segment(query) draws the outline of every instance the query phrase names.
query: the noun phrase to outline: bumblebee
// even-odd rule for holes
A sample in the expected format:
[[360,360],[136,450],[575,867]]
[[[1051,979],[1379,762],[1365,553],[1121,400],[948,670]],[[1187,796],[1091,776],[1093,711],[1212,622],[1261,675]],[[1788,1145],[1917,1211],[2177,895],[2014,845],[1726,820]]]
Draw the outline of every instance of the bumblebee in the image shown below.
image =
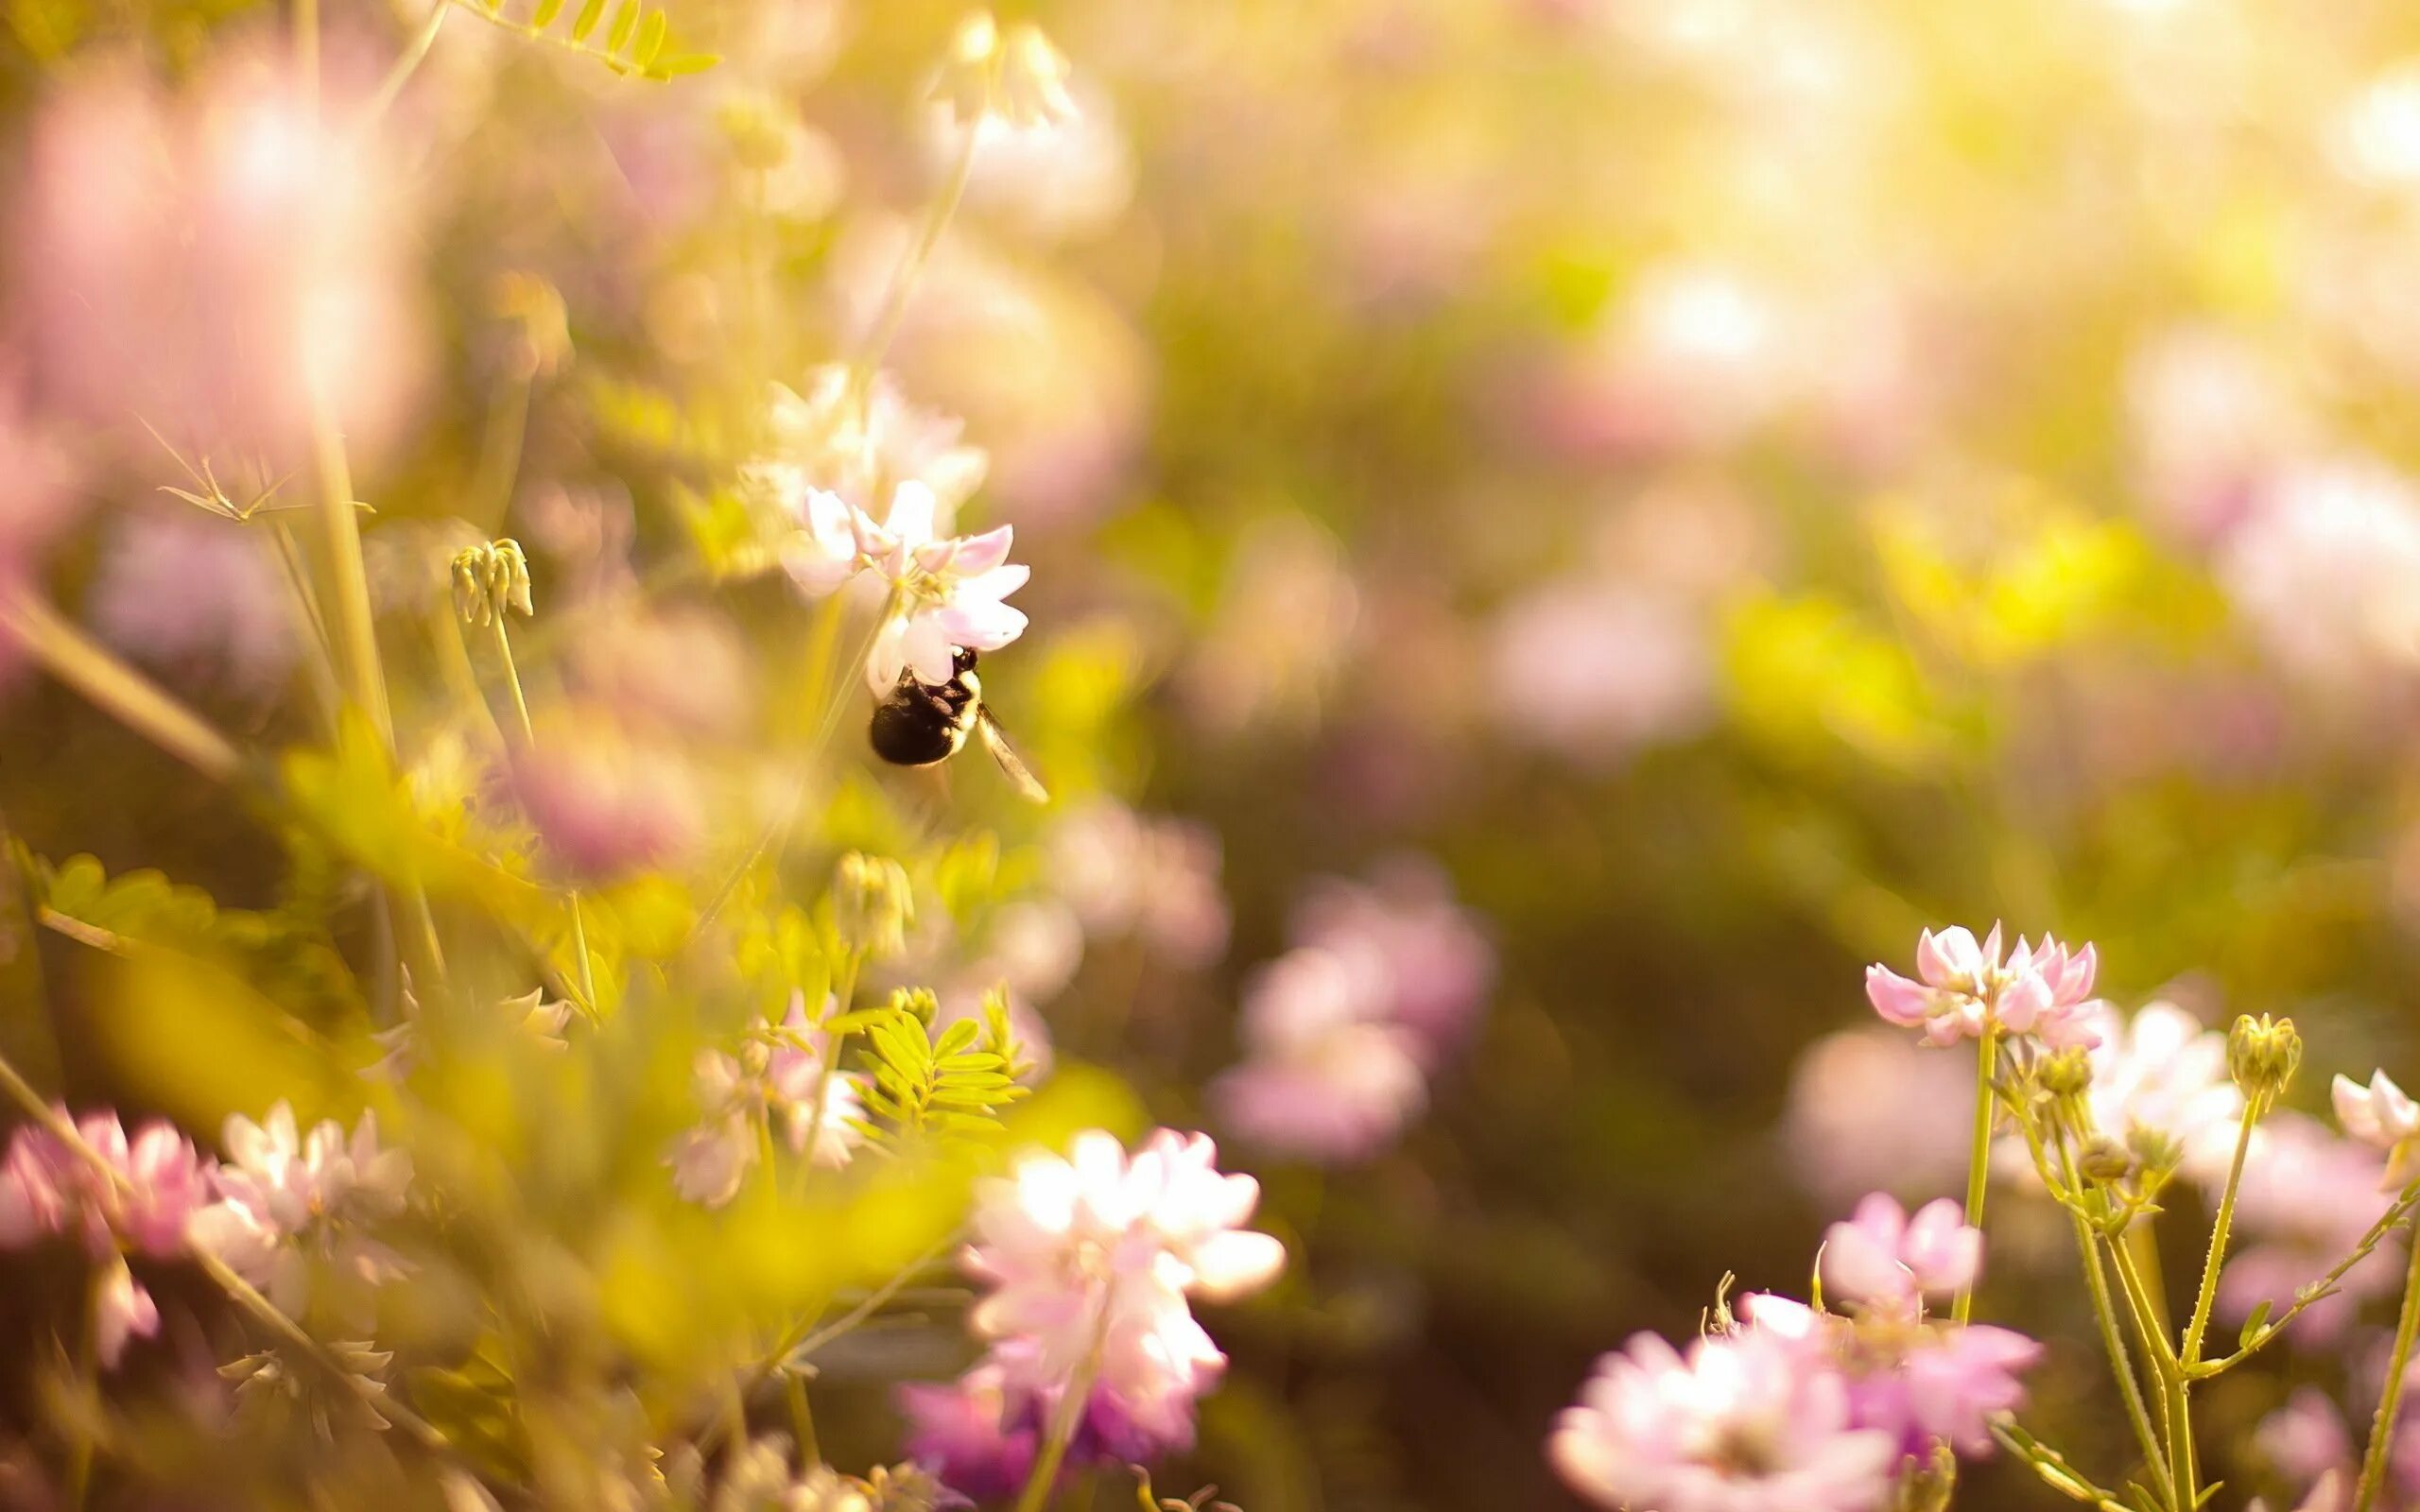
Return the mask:
[[873,709],[869,730],[871,747],[883,761],[898,765],[915,767],[935,765],[959,753],[970,738],[977,736],[1020,796],[1033,802],[1047,802],[1047,792],[1013,750],[1002,727],[983,702],[975,651],[962,647],[953,647],[953,677],[945,683],[920,682],[910,671],[903,671],[896,685]]

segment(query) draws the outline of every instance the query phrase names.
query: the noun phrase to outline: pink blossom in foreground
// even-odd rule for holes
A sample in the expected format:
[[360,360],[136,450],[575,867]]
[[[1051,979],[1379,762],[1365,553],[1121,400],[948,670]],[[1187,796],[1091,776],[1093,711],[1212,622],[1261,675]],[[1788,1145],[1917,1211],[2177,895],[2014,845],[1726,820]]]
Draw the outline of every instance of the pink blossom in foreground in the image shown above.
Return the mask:
[[[1030,1475],[1041,1439],[1055,1419],[1062,1395],[1019,1383],[1022,1373],[1003,1364],[997,1353],[946,1385],[904,1384],[898,1391],[901,1409],[908,1420],[908,1455],[960,1495],[977,1502],[1004,1501],[1017,1493]],[[1138,1404],[1103,1386],[1092,1388],[1077,1419],[1064,1462],[1065,1470],[1150,1463],[1191,1450],[1195,1439],[1194,1399],[1180,1393]]]
[[[2389,1204],[2378,1184],[2383,1163],[2376,1152],[2356,1142],[2336,1137],[2316,1121],[2288,1110],[2270,1114],[2248,1156],[2237,1207],[2237,1248],[2221,1274],[2218,1314],[2230,1322],[2241,1320],[2262,1300],[2283,1313],[2298,1293],[2349,1253]],[[2339,1292],[2308,1307],[2290,1326],[2294,1343],[2307,1348],[2323,1347],[2341,1337],[2364,1300],[2394,1292],[2403,1274],[2403,1261],[2390,1241],[2355,1266],[2341,1280]]]
[[1993,1418],[2018,1408],[2026,1398],[2020,1376],[2039,1362],[2043,1347],[2026,1336],[2002,1328],[1924,1320],[1915,1310],[1891,1306],[1846,1314],[1824,1312],[1770,1294],[1753,1294],[1742,1298],[1738,1310],[1754,1330],[1793,1343],[1822,1366],[1841,1371],[1849,1383],[1851,1424],[1890,1434],[1899,1457],[1927,1458],[1937,1442],[1966,1458],[1987,1458],[1996,1449],[1988,1428]]
[[2332,1102],[2339,1123],[2349,1136],[2388,1152],[2388,1160],[2379,1182],[2381,1191],[2396,1191],[2411,1179],[2415,1162],[2415,1140],[2420,1140],[2420,1108],[2381,1070],[2377,1070],[2366,1087],[2338,1074],[2331,1086]]
[[1277,1239],[1241,1228],[1258,1200],[1258,1185],[1251,1177],[1219,1173],[1210,1139],[1161,1128],[1130,1155],[1113,1135],[1095,1130],[1077,1136],[1066,1158],[1038,1151],[1020,1160],[1010,1177],[986,1180],[979,1193],[962,1264],[987,1290],[969,1316],[974,1332],[994,1343],[994,1355],[1018,1388],[1053,1393],[1089,1369],[1097,1388],[1113,1394],[1138,1415],[1167,1415],[1205,1389],[1224,1366],[1224,1357],[1192,1315],[1188,1298],[1230,1299],[1266,1286],[1283,1267],[1285,1253]]
[[77,1122],[78,1136],[109,1174],[40,1125],[21,1126],[12,1138],[5,1162],[0,1162],[0,1247],[18,1247],[47,1236],[76,1236],[101,1270],[94,1297],[96,1345],[103,1366],[113,1367],[130,1337],[156,1335],[160,1320],[153,1298],[126,1264],[127,1250],[161,1259],[184,1253],[195,1216],[209,1189],[210,1172],[188,1140],[164,1122],[147,1123],[130,1140],[115,1113],[95,1112]]
[[1577,1405],[1564,1411],[1548,1442],[1548,1458],[1571,1487],[1601,1505],[1669,1512],[1867,1512],[1883,1503],[1899,1448],[1889,1433],[1852,1425],[1848,1382],[1836,1370],[1779,1335],[1750,1330],[1701,1337],[1683,1354],[1651,1333],[1636,1335],[1621,1351],[1603,1356]]
[[1983,1036],[1987,1029],[2009,1034],[2033,1034],[2054,1048],[2091,1043],[2094,1037],[2085,1012],[2098,966],[2092,945],[2074,952],[2048,936],[2037,948],[2021,937],[2003,958],[1998,926],[1980,943],[1963,926],[1921,933],[1917,949],[1918,979],[1909,979],[1877,963],[1868,968],[1865,989],[1873,1007],[1887,1022],[1924,1029],[1926,1041],[1939,1046]]
[[1876,1193],[1860,1201],[1851,1220],[1834,1224],[1826,1232],[1820,1266],[1826,1290],[1845,1300],[1912,1312],[1927,1295],[1945,1296],[1973,1285],[1980,1267],[1982,1234],[1965,1224],[1960,1204],[1945,1197],[1927,1204],[1910,1216],[1888,1194]]
[[382,1146],[374,1112],[365,1110],[350,1134],[335,1120],[324,1120],[302,1135],[289,1105],[281,1100],[259,1124],[239,1115],[229,1117],[222,1139],[228,1157],[212,1174],[218,1201],[196,1214],[192,1236],[197,1246],[216,1254],[290,1314],[302,1311],[317,1266],[369,1287],[406,1274],[403,1260],[372,1233],[376,1226],[402,1211],[413,1169],[407,1152]]

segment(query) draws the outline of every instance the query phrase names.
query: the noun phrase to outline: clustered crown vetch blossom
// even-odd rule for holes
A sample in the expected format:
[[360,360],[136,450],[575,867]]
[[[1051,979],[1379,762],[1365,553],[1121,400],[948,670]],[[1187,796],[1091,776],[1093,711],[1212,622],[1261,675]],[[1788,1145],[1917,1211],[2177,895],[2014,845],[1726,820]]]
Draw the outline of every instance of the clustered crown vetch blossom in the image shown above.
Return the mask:
[[404,1208],[412,1172],[408,1152],[381,1145],[374,1111],[364,1111],[350,1134],[335,1120],[323,1120],[302,1135],[290,1105],[281,1100],[259,1124],[238,1114],[229,1117],[222,1134],[227,1159],[211,1173],[218,1201],[196,1214],[192,1231],[196,1246],[216,1255],[289,1315],[302,1310],[317,1264],[371,1286],[405,1274],[404,1262],[371,1231]]
[[1874,1194],[1826,1235],[1824,1281],[1851,1311],[1835,1313],[1771,1294],[1752,1295],[1684,1355],[1657,1336],[1643,1334],[1601,1360],[1579,1404],[1564,1412],[1549,1442],[1548,1456],[1572,1486],[1604,1505],[1654,1512],[1871,1512],[1890,1503],[1897,1478],[1910,1467],[1927,1467],[1942,1449],[1973,1459],[1992,1453],[1991,1423],[2025,1400],[2019,1375],[2039,1360],[2041,1346],[2008,1329],[1928,1320],[1924,1297],[1970,1285],[1980,1266],[1981,1237],[1948,1201],[1929,1205],[1911,1218],[1888,1195]]
[[1867,969],[1866,994],[1877,1013],[1888,1022],[1923,1029],[1927,1043],[1945,1045],[1990,1032],[2035,1036],[2051,1048],[2085,1047],[2094,1041],[2087,1008],[2097,970],[2096,954],[2091,944],[2074,952],[2048,936],[2036,947],[2021,936],[2003,957],[2000,928],[1996,924],[1980,943],[1962,926],[1921,934],[1917,949],[1918,979],[1909,979],[1877,963]]
[[1111,1133],[1078,1134],[1065,1157],[1040,1151],[1020,1159],[1011,1175],[983,1183],[961,1263],[986,1289],[969,1317],[973,1331],[991,1344],[986,1359],[951,1389],[924,1388],[905,1400],[918,1425],[919,1452],[964,1492],[1016,1477],[1008,1461],[1033,1452],[1033,1433],[1055,1418],[1067,1391],[1084,1389],[1074,1462],[1149,1459],[1191,1441],[1194,1402],[1217,1381],[1226,1359],[1192,1314],[1190,1298],[1231,1300],[1268,1285],[1284,1266],[1285,1248],[1274,1237],[1243,1228],[1259,1199],[1256,1180],[1216,1169],[1216,1147],[1206,1136],[1162,1128],[1130,1154]]
[[160,1320],[155,1301],[127,1265],[128,1252],[164,1259],[185,1253],[194,1219],[210,1191],[209,1169],[188,1140],[163,1120],[145,1124],[130,1140],[115,1113],[89,1112],[75,1125],[80,1141],[100,1160],[98,1166],[47,1127],[27,1125],[16,1130],[0,1171],[0,1248],[20,1247],[46,1236],[74,1234],[101,1269],[94,1292],[95,1350],[104,1366],[114,1366],[130,1337],[156,1335]]
[[1392,1140],[1426,1104],[1428,1077],[1464,1039],[1494,978],[1495,953],[1474,915],[1458,903],[1442,868],[1409,856],[1382,866],[1368,883],[1325,878],[1308,891],[1293,920],[1295,947],[1260,971],[1248,988],[1241,1022],[1247,1059],[1219,1076],[1210,1092],[1223,1123],[1254,1145],[1325,1163],[1365,1159]]
[[803,997],[796,997],[775,1033],[752,1037],[735,1055],[714,1049],[700,1050],[694,1066],[695,1084],[705,1117],[681,1138],[667,1160],[682,1197],[712,1208],[726,1205],[735,1196],[762,1149],[758,1129],[778,1122],[789,1148],[821,1168],[844,1167],[863,1139],[856,1125],[862,1119],[861,1080],[857,1074],[825,1070],[826,1039],[806,1021]]

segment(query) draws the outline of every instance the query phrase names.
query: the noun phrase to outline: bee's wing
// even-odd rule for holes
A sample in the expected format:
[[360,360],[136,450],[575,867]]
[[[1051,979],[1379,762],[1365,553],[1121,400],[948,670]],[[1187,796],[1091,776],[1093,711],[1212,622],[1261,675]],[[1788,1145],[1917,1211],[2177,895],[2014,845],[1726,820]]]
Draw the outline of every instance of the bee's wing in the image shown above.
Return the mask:
[[1047,803],[1048,792],[1016,754],[1002,727],[985,705],[977,711],[977,727],[986,748],[1021,797],[1037,803]]

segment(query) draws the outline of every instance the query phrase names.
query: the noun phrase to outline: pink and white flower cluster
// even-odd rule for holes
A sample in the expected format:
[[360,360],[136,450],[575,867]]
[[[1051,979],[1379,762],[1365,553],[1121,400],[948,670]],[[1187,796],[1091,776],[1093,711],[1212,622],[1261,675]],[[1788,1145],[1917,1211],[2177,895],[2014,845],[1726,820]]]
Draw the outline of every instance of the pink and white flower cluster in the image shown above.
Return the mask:
[[298,1138],[291,1109],[281,1102],[263,1125],[236,1116],[227,1125],[228,1164],[214,1163],[164,1120],[146,1123],[130,1139],[114,1112],[90,1112],[76,1124],[81,1150],[45,1125],[19,1127],[0,1166],[0,1248],[17,1248],[47,1236],[77,1236],[97,1267],[94,1290],[95,1339],[102,1363],[114,1366],[130,1338],[158,1333],[158,1306],[127,1263],[130,1256],[163,1261],[199,1253],[216,1257],[290,1314],[302,1310],[313,1262],[330,1263],[373,1284],[402,1273],[401,1262],[367,1230],[401,1210],[411,1173],[407,1156],[380,1148],[373,1116],[365,1113],[350,1139],[335,1122],[322,1122],[306,1140]]
[[1642,1334],[1600,1361],[1579,1403],[1565,1411],[1548,1443],[1548,1457],[1571,1486],[1600,1504],[1647,1512],[1868,1512],[1886,1504],[1900,1476],[1928,1464],[1937,1445],[1972,1459],[1992,1452],[1991,1423],[2025,1399],[2019,1376],[2040,1358],[2040,1345],[2005,1328],[1941,1323],[1927,1317],[1924,1301],[1971,1285],[1981,1263],[1981,1237],[1945,1199],[1909,1215],[1888,1196],[1876,1194],[1826,1235],[1822,1274],[1840,1313],[1764,1293],[1742,1298],[1739,1319],[1702,1337],[1684,1353],[1655,1335]]
[[856,1074],[824,1070],[824,1037],[806,1022],[803,998],[796,998],[776,1032],[751,1037],[735,1055],[711,1049],[700,1051],[694,1065],[695,1083],[705,1117],[680,1139],[667,1161],[682,1197],[713,1208],[733,1201],[765,1144],[759,1134],[778,1122],[793,1153],[808,1153],[813,1165],[828,1168],[846,1166],[862,1138],[855,1124],[864,1117]]
[[323,1120],[303,1136],[289,1105],[281,1100],[259,1124],[240,1115],[229,1117],[222,1136],[228,1158],[210,1174],[219,1201],[195,1214],[192,1238],[197,1246],[216,1254],[289,1315],[303,1309],[316,1270],[372,1287],[406,1274],[406,1266],[391,1248],[374,1237],[374,1227],[403,1211],[413,1169],[408,1152],[381,1146],[374,1112],[365,1110],[350,1134],[335,1120]]
[[985,653],[1005,646],[1022,635],[1028,617],[1004,600],[1028,581],[1030,569],[1008,561],[1013,530],[1005,524],[974,536],[948,535],[942,527],[935,490],[922,480],[899,482],[881,516],[824,490],[810,489],[786,501],[799,527],[784,556],[784,564],[802,592],[820,596],[839,591],[863,573],[887,585],[889,609],[866,662],[866,680],[878,695],[891,691],[904,672],[925,683],[946,683],[953,676],[953,647]]
[[1266,1287],[1284,1267],[1285,1248],[1274,1237],[1243,1228],[1259,1197],[1251,1177],[1220,1173],[1210,1138],[1162,1128],[1131,1153],[1109,1132],[1080,1133],[1066,1157],[1037,1151],[980,1190],[963,1265],[987,1290],[970,1315],[971,1327],[991,1345],[984,1360],[951,1387],[910,1388],[904,1396],[916,1456],[964,1495],[998,1495],[1021,1481],[1069,1391],[1085,1391],[1068,1457],[1071,1465],[1148,1461],[1191,1442],[1195,1403],[1222,1372],[1226,1358],[1192,1314],[1191,1299],[1230,1300]]
[[2037,948],[2021,936],[2004,956],[2000,928],[1996,924],[1980,943],[1963,926],[1921,933],[1917,949],[1918,979],[1909,979],[1877,963],[1867,969],[1866,994],[1877,1013],[1888,1022],[1923,1030],[1927,1044],[1945,1045],[1986,1034],[2032,1035],[2053,1049],[2094,1043],[2091,992],[2097,970],[2096,951],[2090,944],[2075,952],[2047,935]]
[[1461,1042],[1494,979],[1494,953],[1475,916],[1456,902],[1443,870],[1423,858],[1403,857],[1382,866],[1368,884],[1330,878],[1314,885],[1295,913],[1293,949],[1260,971],[1246,993],[1242,1029],[1248,1058],[1215,1081],[1210,1093],[1223,1122],[1254,1145],[1324,1163],[1364,1160],[1391,1142],[1426,1104],[1429,1077]]

